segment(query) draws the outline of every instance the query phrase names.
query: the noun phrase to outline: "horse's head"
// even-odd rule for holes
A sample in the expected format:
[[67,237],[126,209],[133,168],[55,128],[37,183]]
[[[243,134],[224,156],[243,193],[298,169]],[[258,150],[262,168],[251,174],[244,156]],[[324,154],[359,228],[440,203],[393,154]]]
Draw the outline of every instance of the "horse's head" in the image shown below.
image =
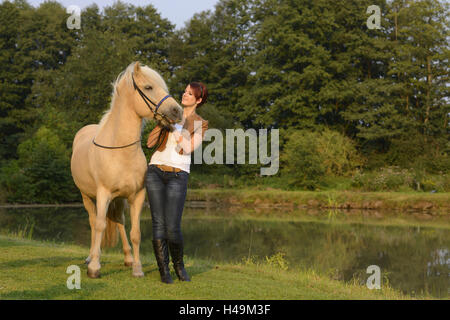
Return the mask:
[[136,113],[145,118],[153,118],[161,122],[166,125],[170,123],[176,123],[182,121],[183,110],[173,97],[169,95],[167,86],[163,79],[157,72],[150,68],[137,62],[135,62],[133,67],[132,78],[134,89],[133,99]]

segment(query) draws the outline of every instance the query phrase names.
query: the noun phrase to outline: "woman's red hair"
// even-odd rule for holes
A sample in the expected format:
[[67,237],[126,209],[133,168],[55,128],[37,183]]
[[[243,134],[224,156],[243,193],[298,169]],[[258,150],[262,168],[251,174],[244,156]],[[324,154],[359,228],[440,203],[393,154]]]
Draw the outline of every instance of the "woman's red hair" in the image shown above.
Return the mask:
[[189,85],[196,99],[200,99],[201,97],[202,101],[197,105],[197,108],[204,104],[207,101],[208,93],[206,86],[202,83],[200,82],[190,82]]

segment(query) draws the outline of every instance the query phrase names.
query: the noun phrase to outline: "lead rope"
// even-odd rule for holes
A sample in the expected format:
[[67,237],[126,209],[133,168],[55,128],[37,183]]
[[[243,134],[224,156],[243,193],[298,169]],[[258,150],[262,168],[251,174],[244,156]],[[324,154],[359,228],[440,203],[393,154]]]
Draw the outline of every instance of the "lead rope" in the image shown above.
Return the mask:
[[164,137],[161,139],[163,132],[163,131],[166,132],[168,131],[163,127],[160,132],[157,139],[158,139],[157,142],[154,147],[149,148],[151,154],[152,154],[161,146],[163,141],[165,137]]

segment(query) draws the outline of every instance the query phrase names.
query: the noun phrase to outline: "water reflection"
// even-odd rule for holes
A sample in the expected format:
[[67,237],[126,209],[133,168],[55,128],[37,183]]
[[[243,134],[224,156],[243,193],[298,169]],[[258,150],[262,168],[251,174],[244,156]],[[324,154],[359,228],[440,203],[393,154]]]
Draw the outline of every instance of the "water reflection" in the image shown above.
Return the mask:
[[[313,216],[303,213],[298,213],[295,220],[273,219],[274,215],[280,217],[280,212],[264,215],[257,213],[234,211],[209,211],[202,209],[185,209],[183,224],[183,234],[186,241],[186,255],[221,262],[241,261],[249,258],[259,260],[282,252],[289,266],[315,270],[326,273],[338,280],[349,281],[356,280],[364,285],[369,275],[365,273],[368,266],[376,265],[381,268],[382,284],[388,281],[391,286],[412,295],[428,293],[438,298],[447,298],[450,261],[449,253],[450,243],[448,218],[439,227],[411,225],[390,225],[374,224],[366,217],[362,222],[359,218],[350,220],[335,213],[323,212]],[[87,213],[81,208],[4,209],[0,210],[0,234],[19,234],[26,238],[78,244],[87,247],[90,242],[90,233]],[[152,254],[151,238],[152,234],[150,215],[146,208],[141,224],[142,240],[141,253]],[[129,217],[127,213],[127,229],[130,229]]]

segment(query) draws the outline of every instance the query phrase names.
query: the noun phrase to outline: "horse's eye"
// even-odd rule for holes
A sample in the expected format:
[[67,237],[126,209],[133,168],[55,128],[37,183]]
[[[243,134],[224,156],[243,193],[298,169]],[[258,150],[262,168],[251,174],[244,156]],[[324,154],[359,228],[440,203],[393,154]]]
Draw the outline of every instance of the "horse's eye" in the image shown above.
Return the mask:
[[149,85],[148,85],[144,88],[147,90],[152,90],[152,87]]

